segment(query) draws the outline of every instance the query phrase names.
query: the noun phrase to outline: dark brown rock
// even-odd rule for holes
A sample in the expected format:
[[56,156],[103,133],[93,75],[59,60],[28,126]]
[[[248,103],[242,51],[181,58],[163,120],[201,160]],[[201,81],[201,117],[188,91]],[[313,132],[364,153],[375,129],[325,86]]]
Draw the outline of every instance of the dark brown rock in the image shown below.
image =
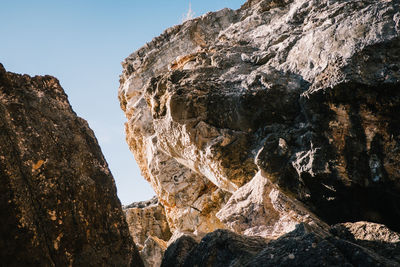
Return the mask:
[[[220,229],[208,234],[202,239],[200,243],[195,246],[194,240],[189,237],[181,237],[168,247],[161,266],[229,266],[242,266],[260,252],[266,245],[266,239],[259,237],[250,237],[242,236],[228,230],[224,230]],[[185,252],[187,253],[184,258],[183,256]]]
[[76,116],[68,102],[67,97],[56,78],[49,76],[38,76],[32,77],[6,72],[0,63],[0,217],[3,221],[0,225],[0,257],[2,266],[143,266],[137,250],[130,237],[128,228],[116,192],[114,181],[93,133],[89,128],[87,122]]

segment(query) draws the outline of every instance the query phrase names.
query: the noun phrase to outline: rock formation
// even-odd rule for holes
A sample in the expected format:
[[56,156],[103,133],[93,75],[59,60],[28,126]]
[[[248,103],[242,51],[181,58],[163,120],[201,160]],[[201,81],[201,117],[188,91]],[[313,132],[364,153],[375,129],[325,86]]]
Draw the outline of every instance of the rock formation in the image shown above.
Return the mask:
[[165,211],[163,206],[158,203],[158,199],[155,197],[147,202],[134,203],[125,207],[124,206],[124,210],[127,221],[131,235],[135,244],[139,246],[141,250],[146,240],[150,236],[156,236],[162,240],[167,241],[170,239],[171,235],[170,229],[165,215]]
[[[298,224],[295,230],[269,242],[261,238],[242,236],[226,230],[218,230],[205,236],[198,245],[192,245],[191,249],[182,255],[176,248],[176,244],[180,244],[179,248],[183,246],[180,238],[166,250],[161,267],[178,266],[276,266],[400,266],[400,244],[399,235],[389,230],[385,226],[364,222],[354,224],[336,225],[331,228],[331,233],[308,227],[304,224]],[[373,229],[373,238],[367,239],[362,237],[371,236],[369,229]],[[376,228],[385,234],[376,236]],[[343,231],[337,231],[338,227]]]
[[[310,228],[312,236],[332,248],[330,257],[334,257],[347,246],[350,251],[361,253],[360,245],[346,241],[338,244],[329,232],[329,225],[348,222],[369,221],[384,224],[396,231],[400,230],[400,66],[400,0],[339,1],[335,0],[310,1],[306,0],[248,0],[238,11],[227,9],[207,14],[171,28],[125,59],[120,80],[119,99],[128,120],[126,124],[127,141],[139,164],[143,175],[151,184],[165,210],[169,226],[173,234],[170,244],[183,234],[191,236],[196,240],[217,229],[228,229],[236,233],[235,237],[230,237],[230,232],[219,230],[206,236],[198,246],[214,246],[213,239],[238,240],[237,234],[278,240],[269,242],[269,248],[277,249],[283,243],[301,239],[308,243],[308,231],[298,230],[300,224]],[[351,260],[341,254],[342,258],[329,264],[365,263]],[[384,257],[371,256],[370,265],[380,262]],[[186,250],[173,245],[179,254]],[[267,260],[264,253],[255,258]],[[205,261],[192,262],[200,265]]]
[[167,247],[167,243],[171,236],[171,232],[165,214],[164,208],[158,201],[157,197],[153,197],[151,200],[134,203],[125,207],[124,208],[125,213],[130,232],[134,242],[137,245],[143,260],[145,266],[160,266],[162,257]]
[[68,102],[67,97],[56,78],[49,76],[37,76],[33,77],[6,72],[0,63],[0,217],[2,221],[0,228],[0,257],[2,266],[142,266],[142,262],[130,235],[116,192],[114,181],[94,135],[84,120],[76,116]]

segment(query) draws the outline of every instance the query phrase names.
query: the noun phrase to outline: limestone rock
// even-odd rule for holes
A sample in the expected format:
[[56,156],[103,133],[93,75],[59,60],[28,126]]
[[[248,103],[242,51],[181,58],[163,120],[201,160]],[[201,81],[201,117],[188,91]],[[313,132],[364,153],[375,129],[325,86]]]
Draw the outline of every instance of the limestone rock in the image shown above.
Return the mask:
[[124,211],[131,235],[135,243],[138,247],[141,257],[146,267],[159,266],[161,265],[161,260],[167,247],[167,243],[170,239],[172,234],[171,233],[165,213],[165,209],[158,201],[156,196],[147,201],[136,202],[124,207]]
[[2,221],[0,228],[0,257],[2,266],[142,266],[142,262],[130,235],[116,192],[114,181],[94,135],[84,120],[76,116],[69,104],[67,97],[56,78],[49,76],[37,76],[33,77],[6,72],[0,63],[0,217]]
[[152,206],[156,206],[159,202],[157,196],[153,196],[151,199],[143,201],[134,202],[128,205],[123,206],[123,209],[126,210],[132,208],[144,208]]
[[[171,28],[123,61],[124,70],[120,80],[119,99],[128,120],[126,124],[127,141],[137,160],[144,176],[151,184],[165,208],[171,231],[206,233],[218,228],[228,228],[243,234],[278,235],[286,232],[300,221],[322,226],[318,217],[327,224],[366,220],[385,224],[394,230],[400,230],[400,132],[399,127],[400,91],[400,4],[398,0],[387,1],[285,0],[251,0],[235,11],[227,9],[207,14]],[[261,195],[251,194],[252,189],[259,190]],[[271,191],[278,197],[274,200],[270,197]],[[257,221],[255,214],[262,215]],[[265,179],[262,185],[259,176]],[[248,202],[243,196],[253,199]]]
[[259,172],[251,181],[237,190],[232,196],[227,203],[216,215],[230,229],[237,233],[249,236],[259,236],[271,239],[293,231],[298,224],[303,222],[318,227],[324,228],[328,227],[299,202],[290,198],[283,193]]
[[157,237],[159,239],[166,241],[170,240],[171,234],[170,229],[165,215],[165,211],[163,206],[158,203],[157,197],[155,197],[147,202],[138,202],[124,207],[125,216],[129,227],[130,233],[135,243],[139,248],[141,250],[149,236]]

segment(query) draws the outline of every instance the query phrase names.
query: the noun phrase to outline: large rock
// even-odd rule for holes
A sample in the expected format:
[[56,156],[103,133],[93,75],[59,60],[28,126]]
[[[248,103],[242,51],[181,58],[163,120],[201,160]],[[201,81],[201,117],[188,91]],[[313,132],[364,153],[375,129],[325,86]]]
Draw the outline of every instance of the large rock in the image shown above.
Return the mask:
[[2,266],[143,266],[130,235],[116,192],[114,181],[94,135],[84,120],[76,116],[68,102],[67,97],[56,78],[49,76],[37,76],[33,77],[6,72],[0,63],[0,217],[2,221],[0,228],[0,257]]
[[[295,230],[276,239],[268,242],[262,238],[241,236],[227,230],[218,230],[205,236],[198,244],[190,249],[180,250],[187,247],[186,241],[178,239],[175,243],[168,248],[162,262],[162,266],[252,266],[382,266],[400,266],[398,234],[390,231],[385,226],[363,222],[353,224],[347,223],[345,227],[349,230],[345,237],[336,229],[344,226],[340,224],[330,230],[338,235],[336,236],[330,233],[328,228],[324,230],[312,227],[302,223],[297,225]],[[374,238],[368,240],[369,244],[361,245],[355,240],[361,236],[369,236],[371,228],[374,228]],[[352,232],[354,228],[358,230]]]
[[248,237],[239,235],[229,231],[230,230],[217,230],[206,235],[197,246],[192,249],[186,257],[183,266],[243,266],[266,246],[266,240],[259,237]]
[[[400,262],[387,258],[386,255],[381,255],[376,251],[370,249],[326,233],[320,232],[308,227],[303,224],[299,224],[295,230],[269,243],[258,255],[248,262],[246,266],[372,266],[399,266]],[[385,243],[384,240],[376,240],[376,242],[388,249],[393,245],[390,243]]]
[[[318,217],[328,224],[364,220],[383,223],[395,230],[400,230],[400,127],[400,4],[398,0],[386,1],[367,1],[250,0],[237,11],[226,9],[205,15],[171,28],[123,61],[124,70],[120,80],[119,98],[128,120],[126,124],[127,140],[146,179],[150,182],[163,205],[172,231],[192,232],[198,235],[219,228],[225,228],[248,235],[280,235],[292,230],[295,224],[302,222],[321,225]],[[262,195],[252,195],[252,186],[256,186]],[[245,200],[247,196],[256,202]]]

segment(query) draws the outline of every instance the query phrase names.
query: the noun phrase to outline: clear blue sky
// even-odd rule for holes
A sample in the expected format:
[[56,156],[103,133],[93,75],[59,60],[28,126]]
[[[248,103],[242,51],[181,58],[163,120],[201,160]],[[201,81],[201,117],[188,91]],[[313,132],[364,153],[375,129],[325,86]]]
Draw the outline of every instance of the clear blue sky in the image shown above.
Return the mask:
[[[141,175],[136,163],[125,141],[124,128],[125,117],[120,109],[117,97],[117,91],[119,84],[119,76],[122,71],[120,63],[123,59],[169,27],[180,23],[189,6],[189,0],[37,0],[1,0],[0,7],[0,61],[8,71],[38,75],[50,74],[58,78],[69,97],[70,103],[77,114],[87,120],[94,131],[116,181],[119,196],[123,204],[149,199],[155,194]],[[246,0],[191,0],[191,6],[196,16],[227,7],[238,9]]]

